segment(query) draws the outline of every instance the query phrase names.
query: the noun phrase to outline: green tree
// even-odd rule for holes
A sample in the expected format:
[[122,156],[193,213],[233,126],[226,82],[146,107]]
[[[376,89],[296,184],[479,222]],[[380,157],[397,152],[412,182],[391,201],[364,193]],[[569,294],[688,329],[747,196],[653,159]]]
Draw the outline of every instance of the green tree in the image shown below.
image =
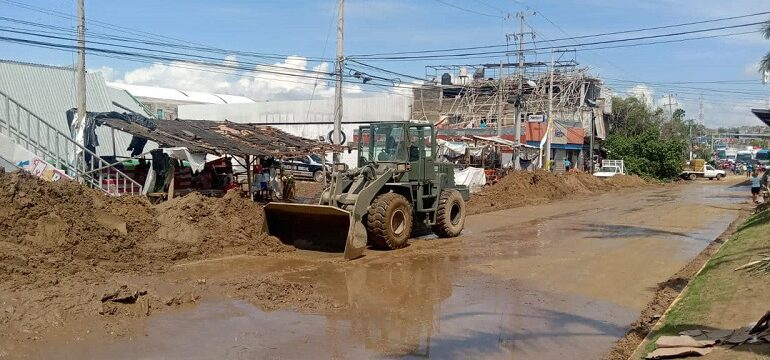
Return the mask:
[[[760,62],[760,72],[770,71],[770,52],[768,52],[763,58]],[[770,20],[766,21],[761,29],[762,36],[766,39],[770,39]]]
[[677,109],[673,120],[669,121],[667,115],[660,109],[652,109],[643,102],[633,96],[626,98],[613,98],[613,114],[609,117],[608,137],[604,143],[610,158],[624,160],[628,173],[661,180],[669,180],[677,177],[688,154],[688,136],[692,121],[684,120],[685,114],[684,110]]
[[647,105],[639,98],[631,96],[626,98],[616,97],[612,98],[613,104],[613,112],[609,117],[608,132],[612,134],[626,136],[632,136],[641,134],[651,127],[657,127],[664,121],[663,112],[660,108],[655,111],[651,111]]

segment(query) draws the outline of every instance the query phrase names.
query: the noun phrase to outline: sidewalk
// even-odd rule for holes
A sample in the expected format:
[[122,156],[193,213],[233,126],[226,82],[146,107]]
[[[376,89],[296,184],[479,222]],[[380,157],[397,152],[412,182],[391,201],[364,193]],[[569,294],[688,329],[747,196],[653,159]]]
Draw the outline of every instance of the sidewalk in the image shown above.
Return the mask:
[[[664,335],[678,335],[685,330],[735,330],[755,322],[770,309],[770,271],[753,272],[735,269],[751,261],[761,258],[760,254],[770,254],[770,209],[751,216],[707,263],[703,270],[690,284],[688,288],[680,299],[663,319],[661,326],[648,337],[651,341],[643,344],[631,358],[636,359],[642,358],[655,348],[654,341]],[[770,359],[770,344],[766,343],[718,346],[703,359]]]

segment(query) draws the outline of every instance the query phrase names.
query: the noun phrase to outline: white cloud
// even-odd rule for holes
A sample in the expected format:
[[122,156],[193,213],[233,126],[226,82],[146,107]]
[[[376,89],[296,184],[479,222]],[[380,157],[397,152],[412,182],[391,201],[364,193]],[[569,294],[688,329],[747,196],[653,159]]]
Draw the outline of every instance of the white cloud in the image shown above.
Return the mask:
[[643,84],[639,84],[628,90],[628,95],[636,97],[640,99],[650,106],[652,106],[654,102],[654,97],[655,91],[647,85]]
[[[334,95],[334,84],[324,75],[313,72],[329,72],[331,67],[329,63],[320,63],[312,67],[305,57],[289,56],[285,60],[270,64],[253,66],[253,70],[242,70],[249,65],[241,63],[236,56],[226,56],[220,65],[199,64],[186,62],[158,63],[128,71],[121,77],[117,77],[114,69],[104,67],[96,70],[110,77],[110,81],[132,85],[139,85],[172,88],[184,91],[195,91],[243,96],[258,100],[276,100],[307,99],[311,97],[329,97]],[[358,94],[363,91],[359,85],[345,83],[344,88],[345,94]]]
[[[722,127],[747,126],[761,125],[760,121],[751,113],[751,108],[768,108],[768,102],[761,100],[743,100],[731,98],[718,99],[715,94],[711,94],[703,100],[704,120],[706,126],[712,128]],[[697,95],[681,95],[673,93],[669,100],[668,93],[656,96],[655,90],[646,84],[638,84],[627,91],[627,95],[636,97],[645,100],[648,105],[663,109],[667,115],[669,110],[668,104],[670,100],[673,109],[681,108],[686,111],[686,119],[699,119],[700,101]]]
[[118,75],[118,72],[114,69],[106,66],[102,66],[102,67],[91,69],[86,70],[91,73],[101,73],[105,80],[105,81],[110,82],[114,82]]
[[744,73],[747,75],[754,76],[758,77],[760,73],[759,70],[759,63],[757,62],[758,63],[753,63],[747,64],[744,68]]

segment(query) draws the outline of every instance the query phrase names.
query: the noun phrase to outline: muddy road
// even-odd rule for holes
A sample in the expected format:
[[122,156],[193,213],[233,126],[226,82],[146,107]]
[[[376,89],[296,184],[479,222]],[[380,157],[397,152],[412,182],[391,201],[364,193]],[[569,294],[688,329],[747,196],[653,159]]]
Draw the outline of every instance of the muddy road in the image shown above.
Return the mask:
[[[666,280],[727,227],[747,201],[748,190],[730,179],[719,182],[700,181],[689,184],[621,191],[538,206],[531,206],[468,217],[463,237],[449,240],[427,238],[415,239],[408,248],[389,252],[368,251],[365,258],[345,263],[339,254],[300,251],[268,257],[239,256],[180,265],[152,282],[193,288],[195,303],[147,317],[133,318],[120,332],[112,331],[100,321],[84,319],[52,331],[43,339],[15,344],[12,352],[0,352],[2,358],[26,353],[30,358],[161,358],[165,359],[216,358],[248,359],[259,358],[437,358],[596,359],[606,352],[636,318],[653,293],[657,283]],[[261,287],[262,283],[288,284],[290,294]]]

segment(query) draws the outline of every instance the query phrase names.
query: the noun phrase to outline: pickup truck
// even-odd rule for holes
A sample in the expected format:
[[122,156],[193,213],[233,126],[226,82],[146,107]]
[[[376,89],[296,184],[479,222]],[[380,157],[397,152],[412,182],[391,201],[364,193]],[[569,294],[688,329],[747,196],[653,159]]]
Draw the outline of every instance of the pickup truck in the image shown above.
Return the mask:
[[620,167],[618,166],[602,166],[601,168],[596,171],[593,175],[600,178],[607,178],[612,177],[616,175],[623,174]]
[[708,164],[702,164],[696,163],[692,166],[688,166],[680,175],[683,179],[694,180],[699,177],[706,178],[710,180],[715,179],[720,180],[726,176],[725,170],[717,170],[712,166]]
[[616,175],[625,175],[625,168],[623,160],[603,160],[600,168],[595,170],[593,175],[600,178],[607,178],[612,177]]

